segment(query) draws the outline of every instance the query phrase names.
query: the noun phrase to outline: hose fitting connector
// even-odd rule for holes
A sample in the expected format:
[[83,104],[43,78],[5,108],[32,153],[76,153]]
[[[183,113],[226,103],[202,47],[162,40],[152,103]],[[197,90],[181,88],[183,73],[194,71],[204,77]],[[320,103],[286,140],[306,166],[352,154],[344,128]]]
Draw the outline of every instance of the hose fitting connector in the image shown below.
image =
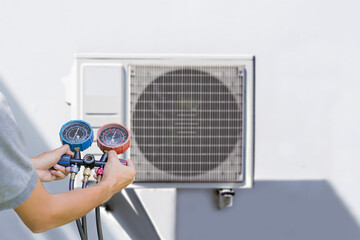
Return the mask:
[[98,175],[97,178],[97,182],[100,182],[102,178],[102,175]]
[[79,170],[79,167],[75,164],[71,166],[70,173],[75,173],[75,175],[78,174]]
[[70,179],[73,180],[75,180],[76,176],[76,173],[74,172],[73,171],[70,175]]
[[103,174],[103,168],[99,168],[96,173],[98,176],[102,176]]
[[91,174],[91,170],[88,166],[87,169],[86,167],[83,173],[83,177],[84,176],[83,182],[88,182],[88,180]]

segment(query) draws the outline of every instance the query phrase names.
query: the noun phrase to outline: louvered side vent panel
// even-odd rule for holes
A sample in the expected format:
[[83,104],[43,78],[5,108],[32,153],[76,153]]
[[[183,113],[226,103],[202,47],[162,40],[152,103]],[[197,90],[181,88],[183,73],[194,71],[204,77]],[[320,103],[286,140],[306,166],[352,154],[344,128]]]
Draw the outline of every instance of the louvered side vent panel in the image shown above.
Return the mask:
[[129,65],[131,87],[131,159],[135,162],[137,171],[136,182],[241,182],[243,178],[243,136],[244,84],[245,68],[241,66],[181,66]]

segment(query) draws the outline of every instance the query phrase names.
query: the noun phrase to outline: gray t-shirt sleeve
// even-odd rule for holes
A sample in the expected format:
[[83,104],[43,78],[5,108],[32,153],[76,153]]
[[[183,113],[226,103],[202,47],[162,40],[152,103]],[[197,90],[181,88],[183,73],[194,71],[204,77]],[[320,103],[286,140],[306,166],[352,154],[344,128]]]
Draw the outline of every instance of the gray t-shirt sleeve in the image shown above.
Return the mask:
[[31,194],[37,182],[38,178],[37,174],[30,160],[25,153],[25,149],[22,137],[20,133],[14,117],[4,97],[0,91],[0,210],[14,208],[24,202]]

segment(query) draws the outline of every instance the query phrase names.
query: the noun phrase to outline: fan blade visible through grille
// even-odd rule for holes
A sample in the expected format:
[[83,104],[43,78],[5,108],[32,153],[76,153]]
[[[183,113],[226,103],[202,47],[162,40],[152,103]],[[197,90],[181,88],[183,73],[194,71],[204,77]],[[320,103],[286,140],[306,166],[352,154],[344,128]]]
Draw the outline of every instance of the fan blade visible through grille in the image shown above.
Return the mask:
[[136,181],[147,181],[186,182],[193,181],[198,182],[239,181],[242,167],[243,105],[243,78],[237,74],[239,66],[146,66],[132,65],[131,69],[132,73],[131,80],[131,116],[132,144],[131,157],[135,162],[137,170]]

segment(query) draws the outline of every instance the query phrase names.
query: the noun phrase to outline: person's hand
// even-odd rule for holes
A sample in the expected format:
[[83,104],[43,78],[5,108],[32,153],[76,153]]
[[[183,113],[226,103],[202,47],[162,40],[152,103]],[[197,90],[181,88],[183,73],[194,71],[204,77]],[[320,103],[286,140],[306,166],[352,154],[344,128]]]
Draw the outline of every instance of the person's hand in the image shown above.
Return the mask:
[[49,182],[54,180],[58,180],[62,179],[66,177],[70,171],[70,167],[66,168],[62,166],[57,164],[63,154],[73,155],[68,145],[63,145],[63,146],[59,148],[52,151],[46,152],[38,156],[31,159],[32,162],[39,177],[40,181],[45,182]]
[[107,184],[108,186],[111,190],[112,194],[114,194],[118,192],[134,181],[134,178],[136,174],[136,171],[133,163],[132,160],[128,159],[127,162],[127,166],[122,164],[119,160],[119,159],[116,152],[112,150],[108,152],[108,159],[106,164],[105,165],[103,175],[101,182],[103,184]]

